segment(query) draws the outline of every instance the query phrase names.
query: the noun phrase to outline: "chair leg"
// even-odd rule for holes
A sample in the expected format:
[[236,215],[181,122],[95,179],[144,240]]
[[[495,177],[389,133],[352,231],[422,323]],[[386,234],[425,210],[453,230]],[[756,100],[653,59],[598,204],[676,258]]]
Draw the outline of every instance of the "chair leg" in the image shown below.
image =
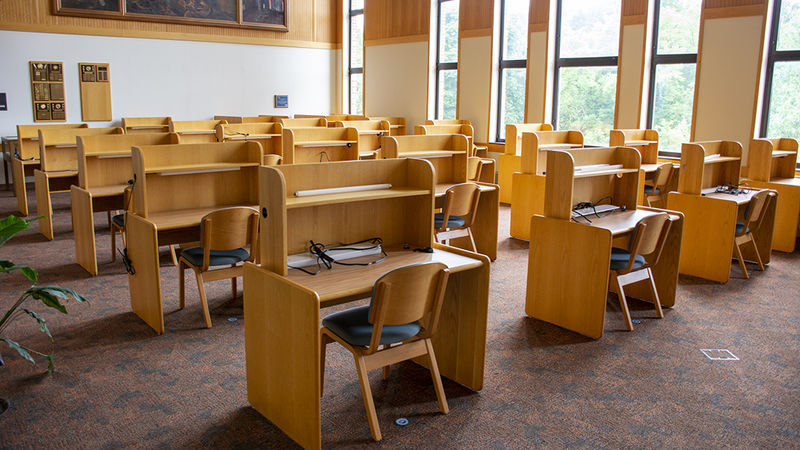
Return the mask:
[[[387,365],[382,368],[382,378],[383,380],[387,380],[389,378],[390,374],[390,365]],[[390,344],[389,346],[388,344],[383,346],[383,350],[390,348]]]
[[758,265],[760,270],[763,271],[765,270],[758,248],[755,241],[751,235],[750,243],[751,242],[752,243]]
[[185,267],[182,261],[178,263],[179,271],[179,309],[184,309],[185,305]]
[[324,388],[325,362],[326,360],[326,351],[328,343],[333,342],[331,338],[322,332],[320,336],[321,341],[320,350],[320,397],[322,397]]
[[107,222],[110,229],[112,226],[112,214],[111,210],[107,210]]
[[449,410],[440,375],[432,343],[430,339],[425,339],[425,344],[426,346],[430,364],[430,370],[440,410],[443,414],[447,414]]
[[201,304],[203,314],[205,322],[207,328],[211,328],[212,326],[208,305],[203,283],[203,279],[201,273],[195,270],[198,285],[198,289],[200,294]]
[[471,244],[472,250],[473,252],[477,253],[477,249],[474,238],[472,233],[471,228],[467,228],[467,231],[469,239]]
[[740,247],[738,243],[735,243],[734,247],[736,252],[738,261],[741,269],[745,277],[745,279],[749,279],[749,276],[745,263]]
[[113,224],[110,228],[111,238],[111,252],[112,262],[116,262],[116,230]]
[[[237,277],[233,277],[231,280],[232,286],[232,298],[235,299],[237,294]],[[232,264],[231,267],[235,267],[236,265],[237,264]]]
[[633,325],[631,319],[629,310],[623,288],[619,283],[616,275],[612,274],[611,277],[614,284],[615,290],[618,296],[619,301],[620,305],[626,325],[628,331],[633,331]]
[[645,196],[645,200],[647,204],[648,207],[652,207],[651,197],[649,196]]
[[375,441],[380,441],[382,438],[372,395],[365,363],[362,355],[354,355],[355,362],[359,377],[363,399],[372,436]]
[[176,255],[175,245],[170,245],[169,247],[172,260],[174,266],[176,266],[178,265],[178,261]]
[[648,279],[651,289],[653,297],[653,300],[658,317],[659,319],[664,317],[662,308],[660,304],[660,300],[658,295],[657,288],[655,284],[651,268],[647,267],[649,268],[644,269],[648,271]]

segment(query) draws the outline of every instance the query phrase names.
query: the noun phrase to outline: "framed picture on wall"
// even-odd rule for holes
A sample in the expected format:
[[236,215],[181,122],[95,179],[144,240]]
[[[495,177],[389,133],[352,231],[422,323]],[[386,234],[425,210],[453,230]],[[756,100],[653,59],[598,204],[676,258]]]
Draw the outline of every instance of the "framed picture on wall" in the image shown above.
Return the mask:
[[289,104],[288,95],[274,95],[274,107],[277,108],[288,108]]
[[115,18],[128,20],[185,23],[194,23],[208,25],[244,28],[260,28],[281,31],[288,31],[286,0],[52,0],[54,14],[93,17]]

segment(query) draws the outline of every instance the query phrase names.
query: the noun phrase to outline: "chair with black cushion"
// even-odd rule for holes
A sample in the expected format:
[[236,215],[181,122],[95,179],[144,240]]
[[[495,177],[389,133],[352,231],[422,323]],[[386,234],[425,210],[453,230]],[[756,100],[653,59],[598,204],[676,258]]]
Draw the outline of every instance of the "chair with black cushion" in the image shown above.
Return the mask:
[[453,238],[468,236],[472,246],[472,251],[477,251],[471,228],[474,221],[480,194],[479,185],[472,183],[460,183],[447,189],[441,213],[434,213],[434,237],[437,242],[448,241]]
[[670,225],[669,216],[665,213],[660,213],[641,219],[635,226],[628,249],[612,248],[611,254],[609,283],[618,296],[627,329],[632,332],[633,326],[624,290],[624,286],[646,280],[651,290],[652,299],[659,319],[664,317],[651,268],[657,264],[663,248]]
[[[201,220],[201,229],[200,246],[184,249],[179,260],[179,293],[181,310],[185,305],[185,291],[184,266],[193,269],[196,275],[202,310],[207,329],[212,326],[203,282],[231,278],[233,298],[237,293],[237,277],[243,276],[243,261],[253,261],[258,231],[258,214],[255,209],[247,207],[231,207],[217,210],[205,215]],[[212,269],[212,267],[227,266],[223,268]],[[250,247],[250,253],[245,247]]]
[[753,195],[746,208],[744,222],[737,222],[735,228],[735,243],[734,247],[739,264],[744,274],[745,278],[749,279],[749,275],[746,267],[744,258],[741,250],[744,244],[750,243],[752,244],[757,263],[761,272],[765,269],[755,241],[754,232],[758,230],[765,216],[765,212],[769,203],[774,194],[767,190],[763,190]]
[[644,198],[648,206],[653,206],[653,201],[655,200],[664,205],[668,187],[667,186],[670,180],[673,171],[673,167],[672,163],[664,163],[657,168],[654,175],[653,185],[644,185]]
[[444,263],[428,262],[397,268],[385,274],[375,282],[370,304],[334,313],[323,319],[321,331],[321,394],[324,383],[326,345],[336,341],[352,353],[355,361],[372,438],[380,441],[381,435],[368,377],[368,370],[383,368],[383,379],[389,378],[389,365],[421,356],[429,367],[440,410],[445,414],[449,411],[431,339],[436,333],[449,272]]

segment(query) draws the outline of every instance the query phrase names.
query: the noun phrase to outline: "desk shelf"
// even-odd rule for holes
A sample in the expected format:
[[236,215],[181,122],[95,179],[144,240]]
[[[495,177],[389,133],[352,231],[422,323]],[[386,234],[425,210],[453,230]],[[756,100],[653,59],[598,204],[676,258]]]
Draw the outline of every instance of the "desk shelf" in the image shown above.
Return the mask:
[[639,168],[617,168],[615,169],[609,169],[590,171],[582,171],[576,170],[574,174],[574,179],[580,179],[584,178],[604,176],[615,175],[622,175],[622,174],[638,172]]
[[714,164],[727,162],[734,161],[740,161],[740,157],[732,156],[714,156],[710,157],[704,157],[704,164]]
[[409,197],[425,195],[431,195],[431,190],[404,187],[394,187],[390,189],[379,189],[353,192],[332,194],[327,194],[297,197],[289,197],[286,201],[286,207],[289,209],[355,202]]
[[218,171],[222,171],[230,169],[237,169],[247,167],[255,167],[260,165],[260,163],[252,162],[243,162],[239,163],[235,162],[230,162],[226,163],[187,164],[158,166],[147,168],[144,173],[147,174],[158,174],[179,175],[185,173],[211,172]]

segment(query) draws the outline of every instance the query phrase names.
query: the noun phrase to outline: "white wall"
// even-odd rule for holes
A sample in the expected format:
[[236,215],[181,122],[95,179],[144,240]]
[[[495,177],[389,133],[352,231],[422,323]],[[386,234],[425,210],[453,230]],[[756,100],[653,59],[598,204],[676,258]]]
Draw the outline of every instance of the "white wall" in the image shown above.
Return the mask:
[[414,126],[423,124],[426,118],[427,108],[428,76],[428,41],[381,45],[369,45],[365,47],[364,62],[364,90],[366,114],[372,116],[396,116],[405,117],[407,125],[407,132],[412,135]]
[[[209,120],[216,114],[242,115],[312,113],[329,113],[336,101],[334,92],[336,55],[334,50],[219,43],[0,31],[0,92],[7,92],[9,111],[0,111],[0,135],[15,135],[16,125],[33,123],[30,81],[28,61],[60,61],[64,63],[67,122],[81,122],[78,71],[78,62],[110,63],[113,122],[91,122],[92,127],[118,125],[122,116],[171,116],[176,120]],[[273,109],[273,94],[289,94],[289,109]]]

